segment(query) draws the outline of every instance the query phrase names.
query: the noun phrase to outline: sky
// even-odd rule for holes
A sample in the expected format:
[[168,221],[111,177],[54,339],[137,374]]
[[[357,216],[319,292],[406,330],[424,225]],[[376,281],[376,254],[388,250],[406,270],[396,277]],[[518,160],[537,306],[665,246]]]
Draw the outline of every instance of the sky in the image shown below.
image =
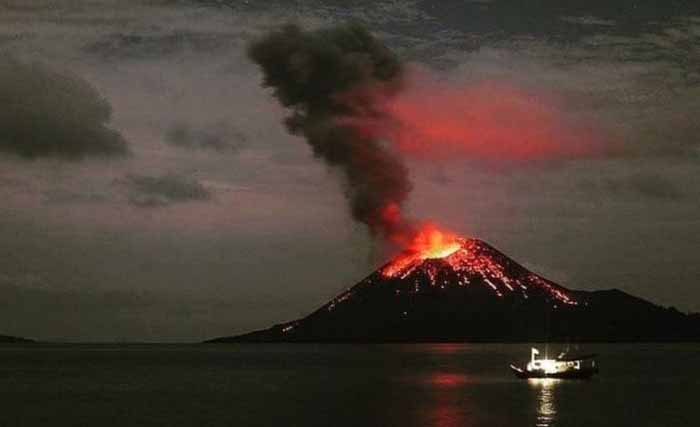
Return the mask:
[[[84,341],[192,341],[244,332],[303,316],[373,271],[388,255],[349,214],[339,173],[319,162],[300,138],[288,134],[283,123],[286,112],[261,84],[261,71],[245,56],[248,43],[290,21],[311,30],[352,21],[364,25],[418,73],[438,82],[448,95],[485,83],[511,89],[494,93],[510,100],[513,93],[526,93],[525,100],[550,107],[574,129],[586,128],[604,148],[591,155],[522,160],[469,154],[425,156],[418,152],[404,156],[414,186],[405,209],[415,217],[429,218],[464,235],[482,238],[530,269],[569,288],[588,290],[617,288],[662,305],[700,312],[700,136],[700,7],[690,2],[615,1],[539,2],[526,8],[516,1],[279,1],[3,0],[0,11],[0,145],[0,333],[49,340]],[[472,114],[493,92],[454,105],[434,93],[426,98],[431,111]],[[475,115],[518,130],[519,120],[507,109],[496,117]],[[561,138],[561,148],[576,139]]]

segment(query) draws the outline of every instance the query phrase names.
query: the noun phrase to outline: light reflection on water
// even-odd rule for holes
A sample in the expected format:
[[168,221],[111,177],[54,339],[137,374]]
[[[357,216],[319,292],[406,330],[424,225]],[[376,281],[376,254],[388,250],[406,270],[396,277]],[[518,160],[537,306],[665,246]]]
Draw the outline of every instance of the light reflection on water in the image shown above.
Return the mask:
[[529,379],[528,382],[530,386],[538,391],[536,427],[549,427],[553,426],[556,419],[556,413],[555,388],[562,380],[548,378],[546,379]]
[[430,390],[431,397],[429,409],[426,413],[425,425],[433,427],[467,427],[470,425],[468,421],[468,414],[470,406],[465,398],[465,394],[470,382],[469,378],[465,375],[452,372],[433,372],[427,379],[425,383]]
[[433,427],[469,427],[462,412],[459,407],[453,404],[434,405],[432,412],[428,413],[428,421],[427,425]]
[[[475,351],[473,346],[454,344],[431,344],[417,348],[410,346],[402,356],[418,354],[422,362],[415,365],[421,370],[402,377],[402,395],[413,394],[411,409],[413,416],[408,416],[403,425],[438,427],[463,427],[481,425],[525,425],[541,427],[553,427],[562,423],[563,404],[561,397],[563,379],[530,379],[526,381],[516,379],[506,367],[508,359],[514,359],[510,354],[503,355],[496,351]],[[516,419],[518,424],[509,424]]]
[[461,386],[467,383],[469,379],[466,375],[452,373],[438,372],[431,375],[428,379],[428,384],[438,387],[456,387]]
[[[474,415],[471,400],[474,396],[469,391],[471,387],[476,386],[482,383],[467,375],[447,372],[437,372],[422,378],[421,383],[430,390],[431,397],[427,402],[424,421],[421,425],[436,427],[463,427],[472,425],[471,415]],[[556,395],[562,380],[558,379],[529,379],[527,382],[530,389],[534,392],[530,401],[534,406],[534,426],[539,427],[554,427],[558,421]],[[484,411],[481,407],[478,411]]]

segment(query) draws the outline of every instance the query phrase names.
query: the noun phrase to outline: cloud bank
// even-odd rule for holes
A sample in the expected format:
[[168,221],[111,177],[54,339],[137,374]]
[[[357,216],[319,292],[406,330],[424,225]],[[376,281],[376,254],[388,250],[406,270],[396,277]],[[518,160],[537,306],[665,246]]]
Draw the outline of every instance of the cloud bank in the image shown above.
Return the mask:
[[188,177],[171,174],[160,176],[136,175],[130,175],[120,182],[123,185],[128,189],[130,203],[142,207],[156,207],[167,206],[175,203],[193,201],[203,201],[211,198],[211,192],[198,181]]
[[176,147],[193,150],[213,150],[219,152],[236,152],[246,144],[247,138],[244,133],[234,128],[223,123],[209,127],[197,127],[189,125],[185,123],[179,123],[170,127],[166,133],[164,138],[166,143]]
[[125,139],[116,131],[108,127],[111,115],[111,105],[89,83],[77,76],[60,73],[38,63],[24,63],[9,57],[0,57],[0,99],[3,103],[0,113],[0,151],[17,155],[24,158],[54,157],[76,159],[88,156],[125,156],[129,151]]

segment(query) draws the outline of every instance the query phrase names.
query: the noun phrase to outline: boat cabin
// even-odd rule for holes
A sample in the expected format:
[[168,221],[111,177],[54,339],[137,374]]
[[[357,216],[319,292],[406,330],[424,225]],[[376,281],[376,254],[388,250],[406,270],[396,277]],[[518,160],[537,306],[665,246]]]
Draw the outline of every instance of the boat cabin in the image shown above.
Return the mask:
[[570,356],[564,353],[560,354],[556,359],[542,358],[538,358],[539,352],[537,348],[531,348],[531,358],[524,369],[511,365],[511,367],[516,375],[521,378],[588,378],[598,371],[593,354],[577,356]]

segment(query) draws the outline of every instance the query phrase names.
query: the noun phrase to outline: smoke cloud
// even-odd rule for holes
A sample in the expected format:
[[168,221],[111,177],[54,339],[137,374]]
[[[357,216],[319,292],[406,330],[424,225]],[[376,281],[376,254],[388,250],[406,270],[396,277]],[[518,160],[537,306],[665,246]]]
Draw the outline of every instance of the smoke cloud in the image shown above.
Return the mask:
[[23,63],[6,56],[0,56],[0,99],[2,103],[0,110],[0,151],[26,158],[54,157],[75,159],[93,155],[112,156],[122,156],[128,153],[127,144],[120,134],[107,126],[111,116],[111,106],[90,84],[77,76],[62,74],[36,63]]
[[290,132],[304,137],[316,156],[343,174],[352,215],[355,219],[367,225],[374,235],[392,236],[403,221],[395,221],[395,215],[387,215],[387,209],[393,212],[404,202],[411,189],[407,169],[390,149],[377,139],[368,136],[344,122],[355,117],[380,115],[374,92],[390,98],[401,87],[403,72],[402,64],[393,53],[361,26],[347,25],[314,31],[304,31],[295,25],[290,24],[251,44],[248,52],[251,59],[261,67],[264,75],[263,85],[272,88],[276,97],[283,106],[290,108],[292,112],[286,123]]
[[567,159],[602,155],[607,144],[582,117],[568,112],[555,96],[544,91],[529,90],[504,82],[492,81],[456,82],[442,81],[419,69],[407,71],[396,56],[364,29],[354,24],[311,32],[289,25],[250,45],[248,56],[264,70],[264,86],[271,87],[280,103],[293,111],[287,122],[289,131],[304,137],[317,157],[343,172],[349,201],[354,218],[368,225],[371,231],[403,247],[427,226],[407,220],[401,208],[411,189],[408,173],[399,154],[421,158],[462,158],[485,163]]

